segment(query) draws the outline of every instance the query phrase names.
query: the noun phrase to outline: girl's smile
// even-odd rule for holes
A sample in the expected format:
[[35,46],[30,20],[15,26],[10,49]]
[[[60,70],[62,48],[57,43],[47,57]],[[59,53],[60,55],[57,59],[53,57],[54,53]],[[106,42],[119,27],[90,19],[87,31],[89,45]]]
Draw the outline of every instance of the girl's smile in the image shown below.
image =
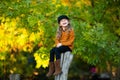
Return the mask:
[[62,19],[60,22],[60,26],[64,27],[68,26],[69,22],[67,19]]

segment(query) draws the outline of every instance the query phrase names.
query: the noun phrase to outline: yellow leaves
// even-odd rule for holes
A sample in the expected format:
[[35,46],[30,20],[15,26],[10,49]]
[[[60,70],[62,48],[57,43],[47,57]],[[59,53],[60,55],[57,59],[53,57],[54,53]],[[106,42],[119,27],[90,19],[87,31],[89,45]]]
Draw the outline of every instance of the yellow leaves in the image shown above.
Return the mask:
[[[8,18],[0,18],[3,19],[4,22],[1,23],[0,28],[1,35],[0,38],[0,43],[1,43],[0,47],[4,53],[4,51],[10,51],[10,48],[16,46],[17,45],[18,47],[21,40],[22,40],[20,35],[20,38],[18,35],[19,31],[17,31],[17,26],[16,28],[17,22],[18,21],[20,20],[19,17],[18,17],[11,19],[7,17]],[[19,37],[20,39],[18,42]]]
[[0,17],[0,18],[2,21],[1,20],[2,23],[5,22],[5,17]]
[[36,5],[38,3],[36,2],[38,1],[34,0],[32,1],[32,5]]
[[13,10],[15,9],[11,7],[8,7],[8,9],[12,11]]
[[56,9],[60,7],[62,5],[58,4],[56,5]]
[[10,73],[14,73],[17,69],[16,67],[13,67],[13,69],[10,69]]
[[38,45],[38,47],[42,47],[43,46],[43,42],[41,41]]
[[76,1],[75,6],[82,8],[83,5],[87,6],[91,6],[91,1],[89,0],[79,0],[81,1]]
[[7,17],[6,20],[6,22],[9,22],[10,20],[11,19]]
[[43,59],[46,55],[47,54],[43,54],[39,53],[40,54],[36,53],[34,55],[36,62],[36,68],[40,68],[42,66],[44,68],[46,68],[48,65],[49,60],[48,62],[49,59]]
[[15,21],[16,19],[16,22],[20,21],[20,17],[16,17]]
[[119,36],[120,34],[120,28],[119,28],[115,31]]
[[41,21],[39,21],[37,22],[38,26],[41,26],[42,22],[41,24]]
[[47,51],[45,50],[48,50],[44,47],[41,47],[38,52],[35,53],[34,56],[36,63],[36,68],[40,68],[41,66],[45,68],[48,66],[48,61],[49,63],[48,59],[49,60],[46,53]]
[[[76,3],[74,5],[81,8],[83,5],[90,6],[91,6],[91,1],[89,0],[78,0],[80,1],[76,0],[77,1],[73,0],[74,1],[70,0],[61,0],[61,3],[65,6],[71,6],[71,3]],[[73,7],[73,4],[72,5]]]
[[20,2],[22,0],[17,0],[17,2]]
[[28,31],[24,28],[18,28],[17,31],[21,34],[22,34],[27,37],[28,35]]
[[15,54],[11,54],[10,56],[10,60],[14,62],[16,62],[17,61],[14,55]]
[[10,73],[13,74],[15,72],[11,69],[10,68]]
[[78,1],[75,3],[75,7],[76,6],[81,8],[82,7],[81,2],[82,1]]
[[13,19],[10,23],[11,27],[16,27],[16,22],[17,24],[16,19]]
[[22,34],[16,38],[18,39],[16,41],[18,45],[19,43],[19,46],[23,46],[26,42],[27,41],[26,38],[27,40],[27,35]]
[[[39,25],[38,31],[34,32],[29,32],[26,28],[22,27],[22,28],[16,26],[19,26],[18,22],[20,22],[20,17],[24,17],[26,15],[22,14],[20,15],[22,16],[11,19],[7,17],[8,18],[0,17],[0,19],[2,22],[0,24],[0,33],[1,31],[0,40],[0,54],[6,52],[8,52],[8,54],[11,53],[19,53],[21,51],[25,51],[29,53],[33,51],[33,49],[38,42],[39,40],[39,47],[41,48],[41,52],[39,53],[44,52],[44,49],[40,47],[44,46],[43,45],[44,33],[44,29],[43,25],[39,20],[38,23],[38,27]],[[34,55],[36,60],[37,66],[36,64],[36,68],[39,68],[41,66],[45,67],[44,68],[48,66],[48,59],[44,58],[46,59],[43,58],[47,56],[46,54],[42,53],[42,54],[35,56],[36,54]],[[10,60],[13,62],[17,62],[16,57],[15,59],[14,55],[11,54],[10,56]],[[0,55],[0,60],[4,60],[6,59],[5,55]],[[11,69],[10,71],[11,73],[15,72],[15,69]]]
[[44,30],[40,28],[39,27],[39,31],[36,35],[38,36],[36,37],[44,35]]
[[5,56],[0,56],[0,60],[5,60]]
[[18,16],[15,20],[15,18],[10,20],[9,18],[6,18],[5,21],[3,17],[4,23],[3,21],[1,26],[4,26],[3,30],[5,30],[13,32],[16,27],[17,23],[18,20],[19,22],[19,18]]
[[36,40],[35,34],[32,32],[29,38],[30,42],[32,42]]
[[4,30],[2,29],[0,29],[0,33],[1,33],[0,38],[1,40],[4,36]]
[[16,27],[17,22],[18,18],[18,16],[16,19],[14,18],[10,20],[9,18],[2,18],[2,22],[4,26],[5,25],[6,28],[11,27]]
[[69,0],[61,0],[61,4],[64,6],[70,6],[71,5]]
[[32,42],[29,42],[25,44],[23,48],[23,50],[27,52],[27,51],[30,52],[33,50],[33,46]]
[[19,16],[24,17],[25,17],[25,14],[22,14]]
[[88,6],[91,6],[91,0],[81,0],[82,2],[83,3]]
[[25,45],[27,36],[28,34],[26,30],[25,29],[21,29],[17,28],[17,22],[21,19],[18,17],[11,19],[7,17],[6,18],[2,17],[0,17],[1,20],[3,21],[0,26],[0,30],[1,34],[0,39],[0,52],[5,52],[6,51],[10,52],[10,49],[14,48],[14,46],[18,46],[15,48],[19,49],[17,48],[21,48],[21,46]]
[[56,4],[56,0],[52,0],[52,4]]

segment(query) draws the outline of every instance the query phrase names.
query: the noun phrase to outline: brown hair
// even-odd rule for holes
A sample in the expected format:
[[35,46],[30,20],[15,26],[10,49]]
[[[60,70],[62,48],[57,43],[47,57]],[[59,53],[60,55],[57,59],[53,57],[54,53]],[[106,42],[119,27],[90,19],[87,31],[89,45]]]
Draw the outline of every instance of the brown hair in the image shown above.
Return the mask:
[[[57,30],[56,37],[58,39],[60,39],[62,32],[62,27],[60,25]],[[68,34],[72,28],[70,24],[68,24],[67,29]]]

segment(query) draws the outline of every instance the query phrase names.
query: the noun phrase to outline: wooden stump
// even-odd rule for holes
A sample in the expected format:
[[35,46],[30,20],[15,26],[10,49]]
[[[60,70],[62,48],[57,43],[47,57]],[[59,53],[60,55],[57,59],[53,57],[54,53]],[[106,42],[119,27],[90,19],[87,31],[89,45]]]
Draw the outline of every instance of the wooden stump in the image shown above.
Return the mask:
[[20,74],[10,74],[9,78],[11,79],[9,80],[20,80]]
[[56,76],[55,75],[55,80],[67,80],[69,68],[73,58],[73,54],[70,54],[72,53],[68,51],[66,52],[61,54],[61,60],[60,65],[62,69],[62,73]]

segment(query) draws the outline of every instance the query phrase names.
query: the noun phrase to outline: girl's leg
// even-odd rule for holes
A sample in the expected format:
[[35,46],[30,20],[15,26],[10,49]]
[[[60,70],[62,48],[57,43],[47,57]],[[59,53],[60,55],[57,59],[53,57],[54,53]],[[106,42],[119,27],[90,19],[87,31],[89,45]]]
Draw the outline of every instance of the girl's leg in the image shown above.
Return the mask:
[[67,51],[73,51],[67,46],[61,46],[55,49],[57,50],[55,50],[56,56],[56,60],[59,59],[60,59],[61,55],[61,53],[63,53]]
[[59,47],[55,49],[56,57],[55,66],[55,70],[54,75],[57,75],[61,73],[62,72],[60,66],[60,60],[61,54],[62,52],[71,51],[69,48],[70,47],[64,46],[60,46],[62,47]]
[[54,59],[55,48],[56,49],[55,47],[51,49],[50,54],[50,55],[49,68],[49,72],[45,75],[48,77],[50,77],[54,72],[55,70]]
[[56,55],[56,60],[59,59],[60,59],[61,52],[62,53],[63,53],[67,51],[71,51],[71,49],[67,46],[61,46],[59,47],[55,47],[50,50],[50,62],[54,62],[54,55]]
[[50,62],[54,62],[54,58],[56,47],[55,47],[51,49],[50,52]]

